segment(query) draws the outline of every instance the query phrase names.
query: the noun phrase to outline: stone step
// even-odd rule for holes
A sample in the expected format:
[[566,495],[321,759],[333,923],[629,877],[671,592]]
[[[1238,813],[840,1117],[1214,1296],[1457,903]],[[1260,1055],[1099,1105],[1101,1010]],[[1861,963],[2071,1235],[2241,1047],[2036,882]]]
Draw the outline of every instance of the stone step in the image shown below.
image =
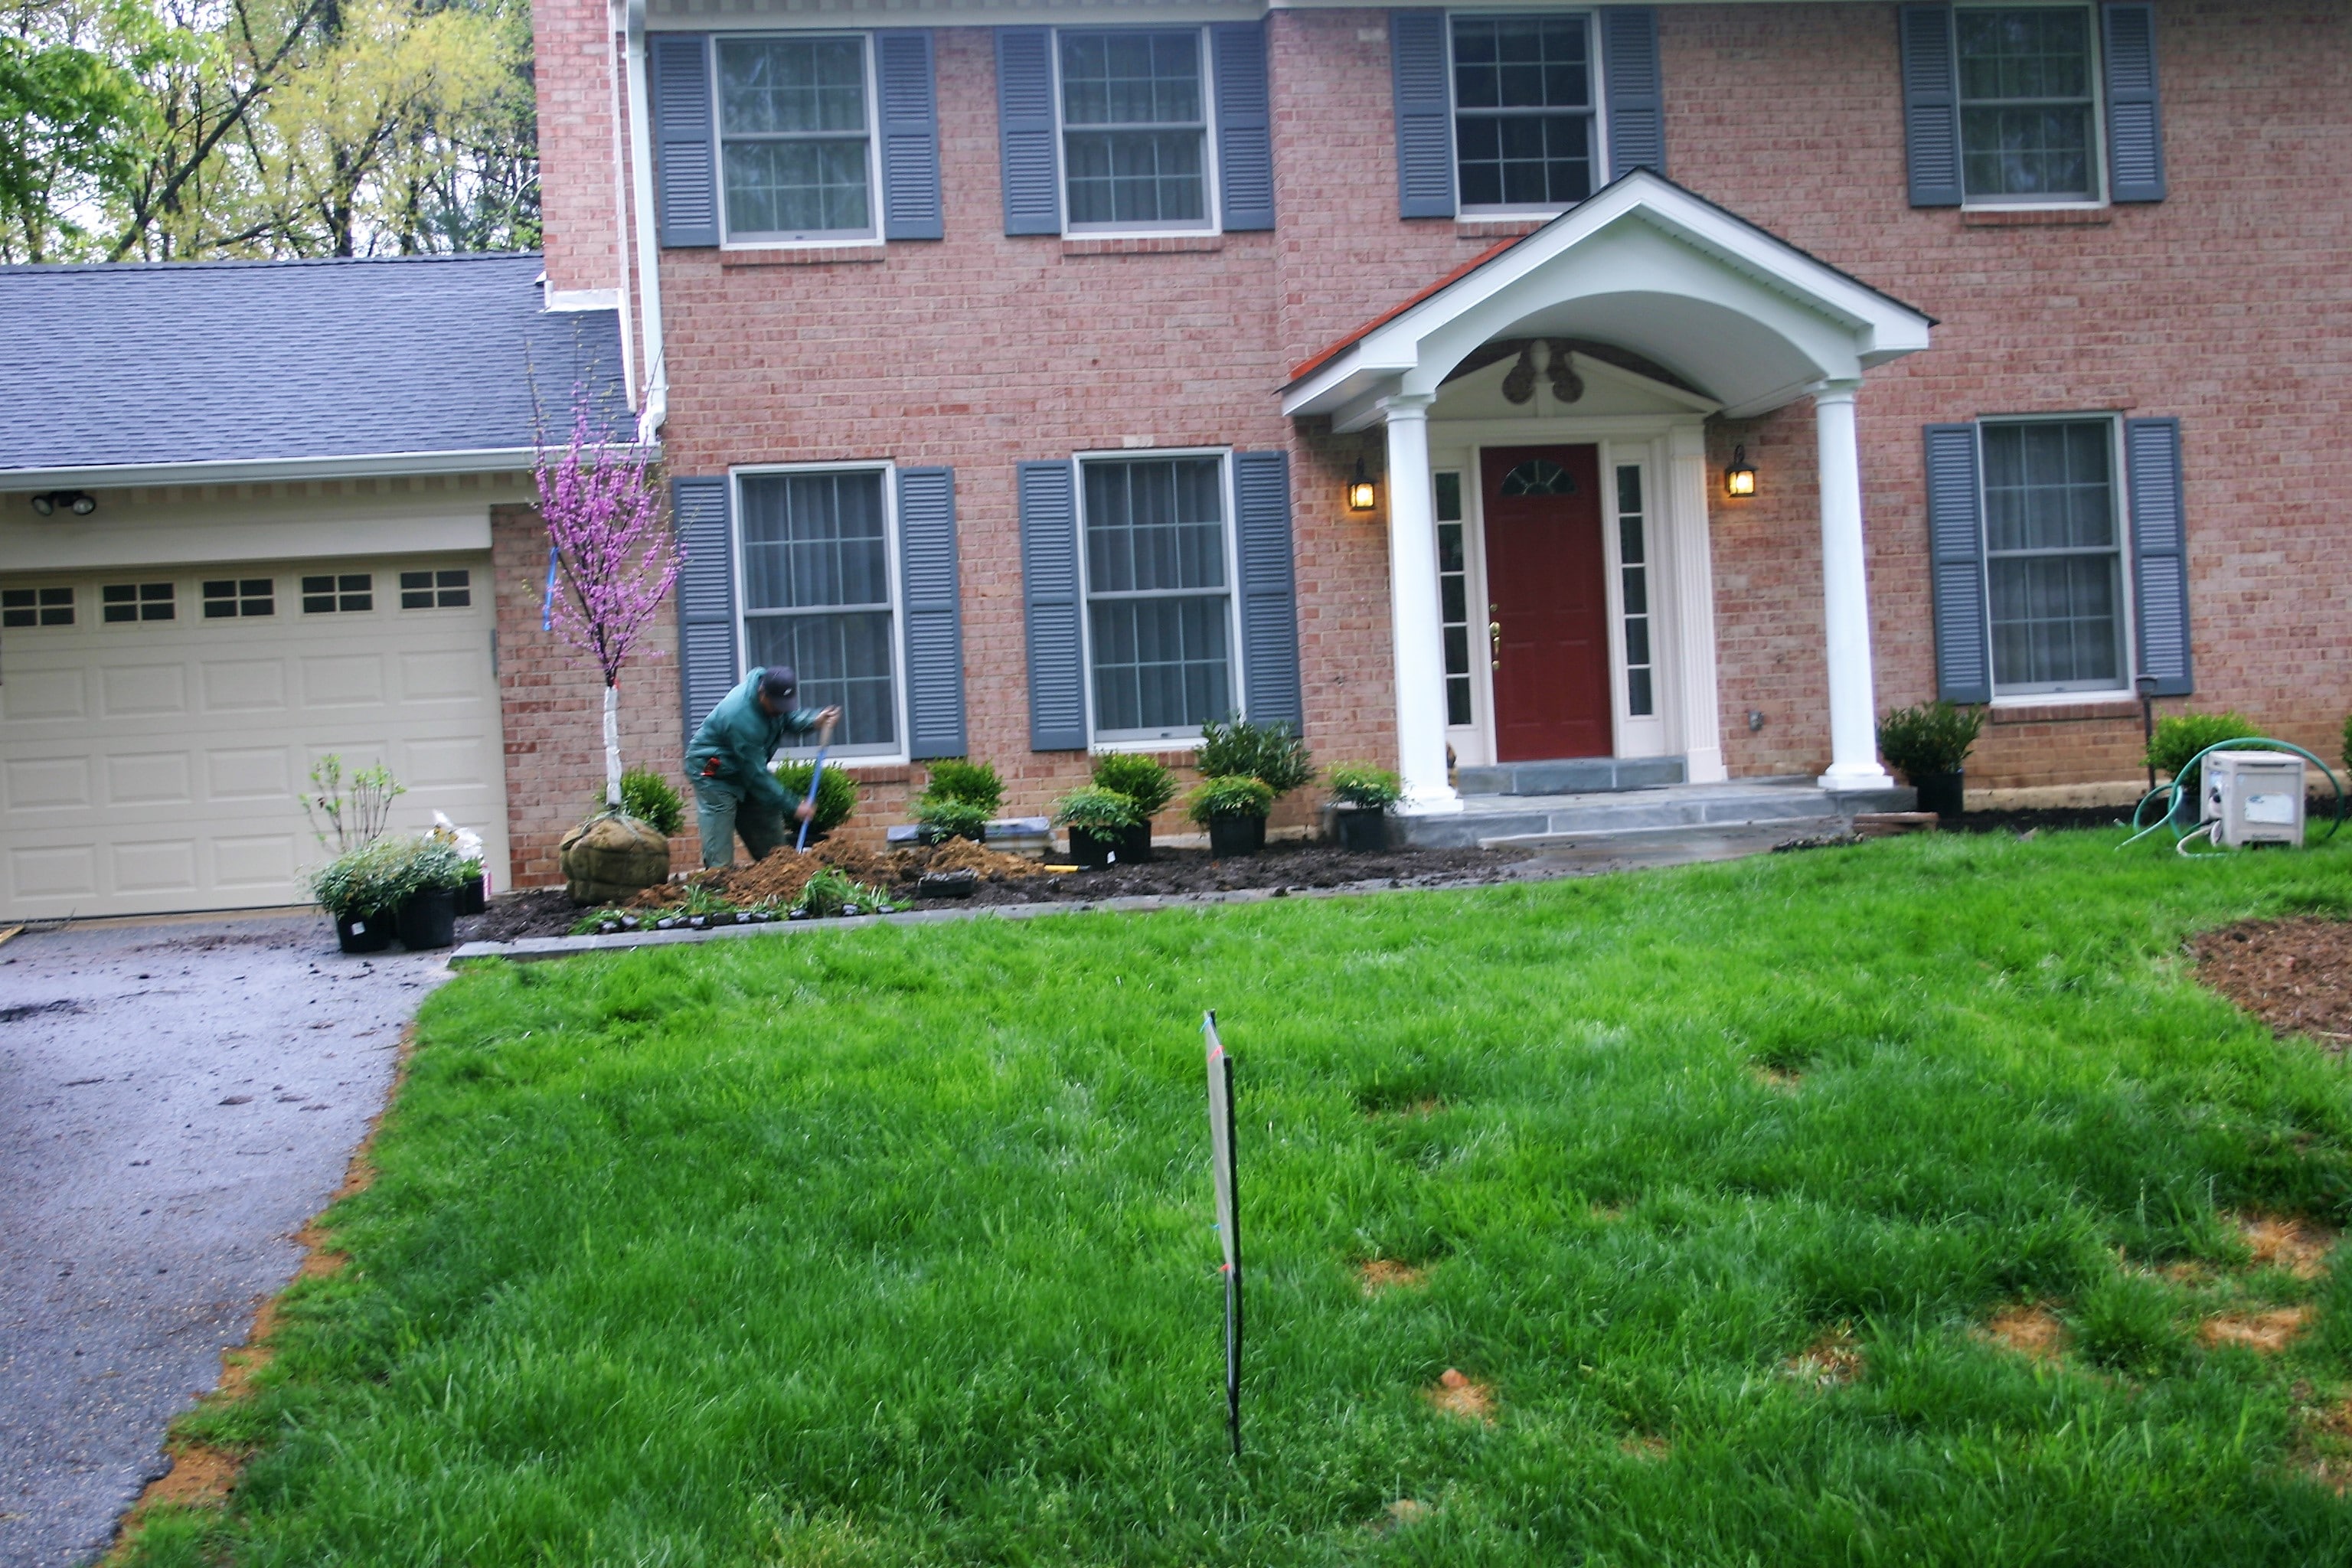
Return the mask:
[[1461,814],[1401,816],[1399,824],[1404,842],[1416,847],[1454,847],[1658,829],[1783,822],[1796,824],[1850,820],[1855,813],[1908,810],[1916,798],[1909,789],[1833,793],[1822,791],[1809,781],[1750,782],[1708,785],[1677,785],[1649,790],[1574,795],[1466,797]]
[[1464,795],[1545,795],[1627,791],[1682,784],[1685,779],[1685,758],[1672,756],[1643,758],[1598,757],[1512,763],[1456,768],[1456,789]]

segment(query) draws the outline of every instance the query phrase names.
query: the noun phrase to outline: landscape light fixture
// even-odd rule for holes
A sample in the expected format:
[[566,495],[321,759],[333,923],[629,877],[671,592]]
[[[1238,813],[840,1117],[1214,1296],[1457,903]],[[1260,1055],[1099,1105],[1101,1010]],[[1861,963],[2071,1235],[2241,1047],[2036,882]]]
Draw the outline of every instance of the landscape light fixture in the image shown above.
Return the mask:
[[32,509],[38,515],[45,517],[52,516],[60,507],[78,516],[87,516],[96,511],[97,500],[87,492],[73,489],[35,493],[30,499]]
[[1737,498],[1752,497],[1756,492],[1757,478],[1756,471],[1746,458],[1744,445],[1736,447],[1731,465],[1725,471],[1725,491],[1727,496]]
[[1353,475],[1347,490],[1349,510],[1357,513],[1370,513],[1377,508],[1377,486],[1368,475],[1360,454],[1357,458]]

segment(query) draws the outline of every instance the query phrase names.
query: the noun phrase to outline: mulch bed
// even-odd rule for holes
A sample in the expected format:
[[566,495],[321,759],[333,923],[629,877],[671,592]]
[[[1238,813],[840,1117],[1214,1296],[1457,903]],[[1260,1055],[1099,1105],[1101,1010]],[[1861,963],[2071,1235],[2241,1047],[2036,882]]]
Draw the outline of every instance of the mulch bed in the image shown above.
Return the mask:
[[2199,980],[2257,1016],[2282,1035],[2305,1034],[2332,1053],[2342,1053],[2352,1041],[2352,921],[2306,917],[2277,921],[2249,921],[2201,933],[2190,942]]

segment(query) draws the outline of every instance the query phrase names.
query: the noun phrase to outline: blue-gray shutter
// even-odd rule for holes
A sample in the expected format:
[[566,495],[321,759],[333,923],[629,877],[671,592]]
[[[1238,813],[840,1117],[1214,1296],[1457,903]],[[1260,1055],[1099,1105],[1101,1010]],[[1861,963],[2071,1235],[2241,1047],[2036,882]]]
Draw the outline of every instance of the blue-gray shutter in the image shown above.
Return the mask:
[[2102,7],[2105,77],[2110,199],[2116,203],[2158,202],[2167,196],[2158,77],[2154,5],[2136,0],[2132,3],[2108,3]]
[[730,514],[730,480],[724,478],[678,478],[672,480],[673,518],[683,561],[676,587],[680,627],[680,677],[685,733],[689,742],[702,721],[740,679],[733,584],[733,539]]
[[1234,459],[1242,604],[1241,615],[1246,718],[1255,723],[1284,722],[1302,729],[1303,720],[1288,453],[1275,451],[1236,453]]
[[1902,5],[1898,17],[1910,205],[1917,207],[1957,206],[1963,201],[1959,137],[1958,73],[1951,6],[1944,4]]
[[964,756],[968,752],[953,479],[950,468],[900,469],[897,478],[905,656],[908,698],[908,755],[914,759]]
[[1218,152],[1223,228],[1228,231],[1265,230],[1276,226],[1265,25],[1258,22],[1212,25],[1209,30],[1215,79]]
[[2125,438],[2137,612],[2139,673],[2156,676],[2158,696],[2183,696],[2193,690],[2179,420],[2171,416],[2126,419]]
[[1041,26],[996,28],[1000,145],[1005,234],[1010,235],[1058,235],[1062,228],[1052,64],[1053,30]]
[[890,29],[875,34],[882,147],[883,200],[883,237],[888,240],[935,240],[943,238],[938,124],[932,34],[927,29]]
[[1925,430],[1927,513],[1931,549],[1931,586],[1939,698],[1954,703],[1986,703],[1992,699],[1977,427],[1971,424],[1928,425]]
[[716,247],[720,243],[716,171],[715,121],[712,110],[709,37],[701,34],[656,33],[649,40],[651,87],[657,184],[659,244],[671,247]]
[[1438,10],[1396,10],[1389,13],[1400,187],[1400,216],[1406,218],[1454,216],[1456,207],[1446,14]]
[[1606,125],[1610,178],[1613,181],[1643,165],[1663,175],[1665,172],[1663,89],[1659,56],[1655,8],[1649,6],[1602,7],[1600,16],[1607,113]]
[[1041,752],[1087,749],[1088,737],[1085,702],[1085,679],[1073,464],[1064,461],[1024,461],[1017,468],[1025,608],[1032,750]]

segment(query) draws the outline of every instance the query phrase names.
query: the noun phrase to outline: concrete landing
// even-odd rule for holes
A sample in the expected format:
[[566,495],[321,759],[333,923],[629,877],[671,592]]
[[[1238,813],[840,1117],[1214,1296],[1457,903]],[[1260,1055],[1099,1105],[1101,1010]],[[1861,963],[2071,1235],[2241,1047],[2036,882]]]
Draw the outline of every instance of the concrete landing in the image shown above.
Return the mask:
[[1465,795],[1549,795],[1640,790],[1685,783],[1685,759],[1679,756],[1639,758],[1596,757],[1465,766],[1456,770],[1456,789]]
[[1808,830],[1843,831],[1856,813],[1911,810],[1916,796],[1909,788],[1853,792],[1824,792],[1810,778],[1742,780],[1713,784],[1675,784],[1652,789],[1550,795],[1465,795],[1461,814],[1399,817],[1396,826],[1404,842],[1414,847],[1455,847],[1504,845],[1533,847],[1587,840],[1601,836],[1759,824],[1785,826],[1793,836]]

